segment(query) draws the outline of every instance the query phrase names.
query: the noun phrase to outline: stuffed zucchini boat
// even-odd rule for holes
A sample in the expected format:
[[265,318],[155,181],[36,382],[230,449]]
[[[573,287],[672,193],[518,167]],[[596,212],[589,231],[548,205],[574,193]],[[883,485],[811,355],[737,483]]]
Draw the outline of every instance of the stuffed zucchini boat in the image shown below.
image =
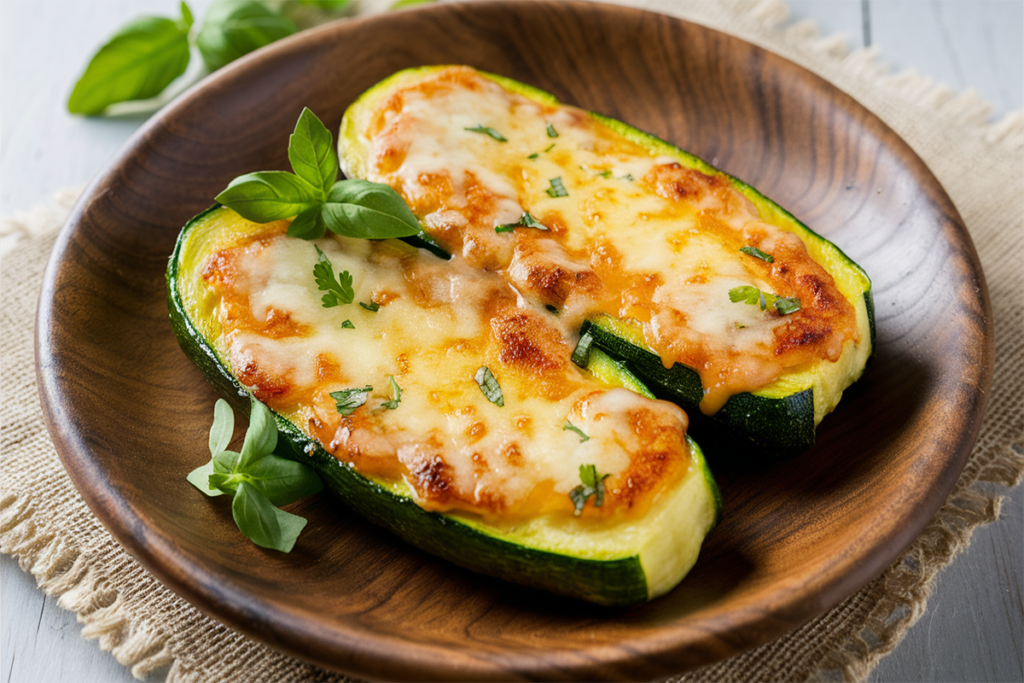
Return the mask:
[[402,70],[365,92],[345,113],[339,137],[339,159],[346,176],[390,184],[406,200],[423,227],[423,240],[477,268],[498,273],[516,290],[558,311],[563,324],[574,329],[586,348],[598,348],[623,361],[658,395],[707,416],[761,450],[785,456],[812,446],[817,425],[838,403],[843,391],[861,375],[873,346],[873,308],[870,279],[843,252],[749,186],[668,143],[615,120],[559,103],[552,95],[512,80],[457,65]]
[[[279,426],[283,455],[312,465],[348,507],[422,549],[473,570],[553,592],[608,605],[636,604],[660,595],[678,583],[694,564],[704,537],[717,522],[721,509],[719,494],[699,447],[686,435],[687,417],[676,405],[655,399],[621,364],[596,351],[583,370],[570,361],[574,336],[555,314],[524,299],[492,274],[442,259],[397,240],[360,240],[334,236],[308,241],[287,236],[288,219],[258,225],[219,205],[194,218],[181,232],[167,272],[170,317],[181,348],[220,392],[246,412],[250,394],[270,407]],[[328,275],[350,288],[348,302],[329,299],[317,282]]]

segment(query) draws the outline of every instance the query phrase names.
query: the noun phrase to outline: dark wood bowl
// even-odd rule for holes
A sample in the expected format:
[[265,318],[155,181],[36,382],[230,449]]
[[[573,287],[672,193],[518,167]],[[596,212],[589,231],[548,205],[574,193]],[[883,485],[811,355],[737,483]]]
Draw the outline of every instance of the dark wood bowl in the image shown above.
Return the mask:
[[[275,45],[219,72],[150,121],[90,186],[58,241],[43,288],[37,331],[38,375],[48,426],[66,468],[96,515],[123,545],[169,587],[212,616],[271,646],[332,669],[370,677],[430,679],[570,678],[657,678],[723,658],[781,635],[833,606],[878,575],[918,534],[950,492],[976,437],[992,366],[990,306],[976,253],[954,206],[920,159],[882,122],[836,88],[784,59],[735,38],[673,18],[614,6],[569,2],[495,2],[433,7],[329,25]],[[866,373],[820,427],[818,445],[797,459],[772,465],[733,461],[721,453],[709,453],[725,498],[725,521],[711,534],[691,575],[673,592],[638,609],[614,610],[575,603],[467,572],[410,547],[320,495],[294,506],[311,521],[291,555],[261,551],[236,532],[227,502],[197,494],[184,476],[205,460],[214,393],[176,346],[165,305],[164,270],[180,227],[238,174],[287,167],[286,140],[302,107],[309,106],[335,131],[347,105],[365,89],[400,68],[437,63],[464,63],[538,86],[573,104],[623,120],[679,145],[757,187],[842,248],[875,278],[878,350]]]

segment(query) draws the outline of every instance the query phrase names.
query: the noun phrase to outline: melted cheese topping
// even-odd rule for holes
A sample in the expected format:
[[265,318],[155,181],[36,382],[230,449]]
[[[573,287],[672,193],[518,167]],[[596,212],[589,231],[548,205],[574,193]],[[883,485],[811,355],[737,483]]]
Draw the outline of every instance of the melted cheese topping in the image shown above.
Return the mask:
[[[503,521],[548,514],[573,515],[569,492],[581,484],[579,466],[589,463],[608,476],[603,507],[587,503],[583,514],[603,518],[641,516],[658,496],[690,471],[691,461],[685,439],[688,417],[676,406],[602,384],[570,362],[571,334],[557,317],[526,299],[504,280],[460,261],[447,262],[397,241],[376,242],[329,237],[316,242],[339,272],[352,274],[355,303],[324,308],[312,273],[318,257],[313,243],[285,236],[286,221],[240,230],[232,240],[211,246],[200,270],[215,325],[209,335],[238,378],[260,400],[298,424],[339,459],[379,482],[404,484],[418,505],[436,511],[462,510]],[[332,392],[372,386],[365,404],[348,415],[339,414]],[[502,387],[503,408],[486,399],[473,376],[483,366],[490,368]],[[401,401],[393,410],[382,405],[393,398],[389,377],[401,387]],[[563,427],[568,421],[585,433],[588,440]],[[357,305],[359,301],[380,304],[376,313]]]
[[[367,115],[361,141],[368,152],[366,177],[395,186],[434,239],[472,268],[494,271],[527,297],[560,309],[563,323],[575,330],[584,319],[605,315],[641,323],[645,342],[669,368],[678,361],[698,371],[705,391],[701,409],[712,414],[733,394],[764,388],[786,372],[797,371],[819,360],[837,361],[847,344],[861,341],[855,310],[839,290],[830,274],[809,255],[800,237],[763,221],[756,207],[724,177],[681,166],[677,158],[657,156],[586,113],[570,106],[542,104],[510,91],[467,67],[452,67],[433,72],[396,88]],[[782,297],[799,297],[802,309],[789,315],[729,300],[730,289],[749,285]],[[497,234],[494,227],[518,222],[526,212],[547,229],[521,228]],[[774,256],[771,264],[738,251],[750,245]]]

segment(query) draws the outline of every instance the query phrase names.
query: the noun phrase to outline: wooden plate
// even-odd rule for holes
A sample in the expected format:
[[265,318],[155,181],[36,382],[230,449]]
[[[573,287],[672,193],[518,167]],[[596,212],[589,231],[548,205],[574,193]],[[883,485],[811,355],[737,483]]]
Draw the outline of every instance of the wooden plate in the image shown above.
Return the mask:
[[[95,513],[122,544],[168,586],[217,619],[282,650],[330,668],[370,677],[430,679],[562,678],[658,678],[731,655],[780,635],[839,603],[881,572],[916,536],[950,492],[977,434],[992,363],[989,302],[976,254],[955,208],[927,168],[892,131],[846,95],[803,69],[743,41],[672,18],[613,6],[568,2],[498,2],[441,6],[339,23],[290,39],[221,71],[148,123],[89,188],[60,239],[45,279],[38,322],[38,374],[49,429],[67,469]],[[570,602],[470,573],[411,548],[320,496],[296,506],[311,522],[291,555],[261,551],[236,533],[227,502],[198,495],[184,475],[205,460],[214,393],[177,348],[165,309],[164,270],[180,227],[239,173],[287,167],[286,142],[302,106],[309,106],[335,131],[346,106],[362,91],[400,68],[435,63],[464,63],[544,88],[569,103],[610,115],[676,143],[762,190],[840,246],[873,276],[878,330],[877,358],[822,425],[815,449],[778,467],[731,463],[710,453],[725,497],[725,520],[710,536],[692,574],[671,594],[634,610],[610,610]]]

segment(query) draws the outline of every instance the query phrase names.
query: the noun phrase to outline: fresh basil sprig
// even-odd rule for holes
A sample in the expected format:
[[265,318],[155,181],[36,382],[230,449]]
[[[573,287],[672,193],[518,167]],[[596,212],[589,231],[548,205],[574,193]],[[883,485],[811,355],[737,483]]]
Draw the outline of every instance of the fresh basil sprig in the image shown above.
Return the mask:
[[193,22],[193,17],[187,5],[183,1],[180,6],[181,18],[177,20],[163,17],[141,17],[125,25],[94,55],[72,91],[67,104],[68,109],[72,114],[100,115],[110,105],[125,101],[147,99],[157,96],[173,81],[185,72],[190,58],[189,35]]
[[205,14],[201,28],[196,37],[196,43],[204,62],[210,71],[214,71],[247,54],[298,31],[297,25],[289,19],[273,11],[263,4],[254,0],[219,0],[211,5]]
[[580,479],[582,483],[569,492],[569,496],[574,505],[574,515],[580,516],[587,500],[592,496],[594,507],[602,507],[604,500],[605,488],[604,481],[610,474],[599,475],[594,464],[586,464],[579,467]]
[[216,201],[234,210],[248,220],[263,223],[294,217],[288,231],[290,236],[306,239],[320,239],[328,229],[337,234],[354,238],[375,239],[406,237],[418,234],[422,229],[412,212],[395,190],[387,185],[359,179],[337,180],[338,164],[332,136],[323,124],[308,108],[304,109],[289,140],[288,155],[295,173],[268,171],[245,174],[236,178],[216,197]]
[[278,430],[272,414],[262,403],[253,398],[249,423],[241,452],[227,451],[234,430],[234,414],[225,400],[219,399],[215,406],[209,441],[211,461],[187,474],[187,480],[207,496],[233,495],[232,513],[239,530],[256,545],[289,553],[307,522],[304,518],[281,510],[278,506],[286,505],[321,491],[323,486],[319,477],[309,466],[274,454],[278,438]]
[[729,290],[730,300],[734,303],[744,303],[758,306],[763,311],[770,307],[775,309],[781,315],[788,315],[801,309],[801,303],[798,297],[782,297],[768,292],[764,292],[757,287],[749,286],[741,286]]

